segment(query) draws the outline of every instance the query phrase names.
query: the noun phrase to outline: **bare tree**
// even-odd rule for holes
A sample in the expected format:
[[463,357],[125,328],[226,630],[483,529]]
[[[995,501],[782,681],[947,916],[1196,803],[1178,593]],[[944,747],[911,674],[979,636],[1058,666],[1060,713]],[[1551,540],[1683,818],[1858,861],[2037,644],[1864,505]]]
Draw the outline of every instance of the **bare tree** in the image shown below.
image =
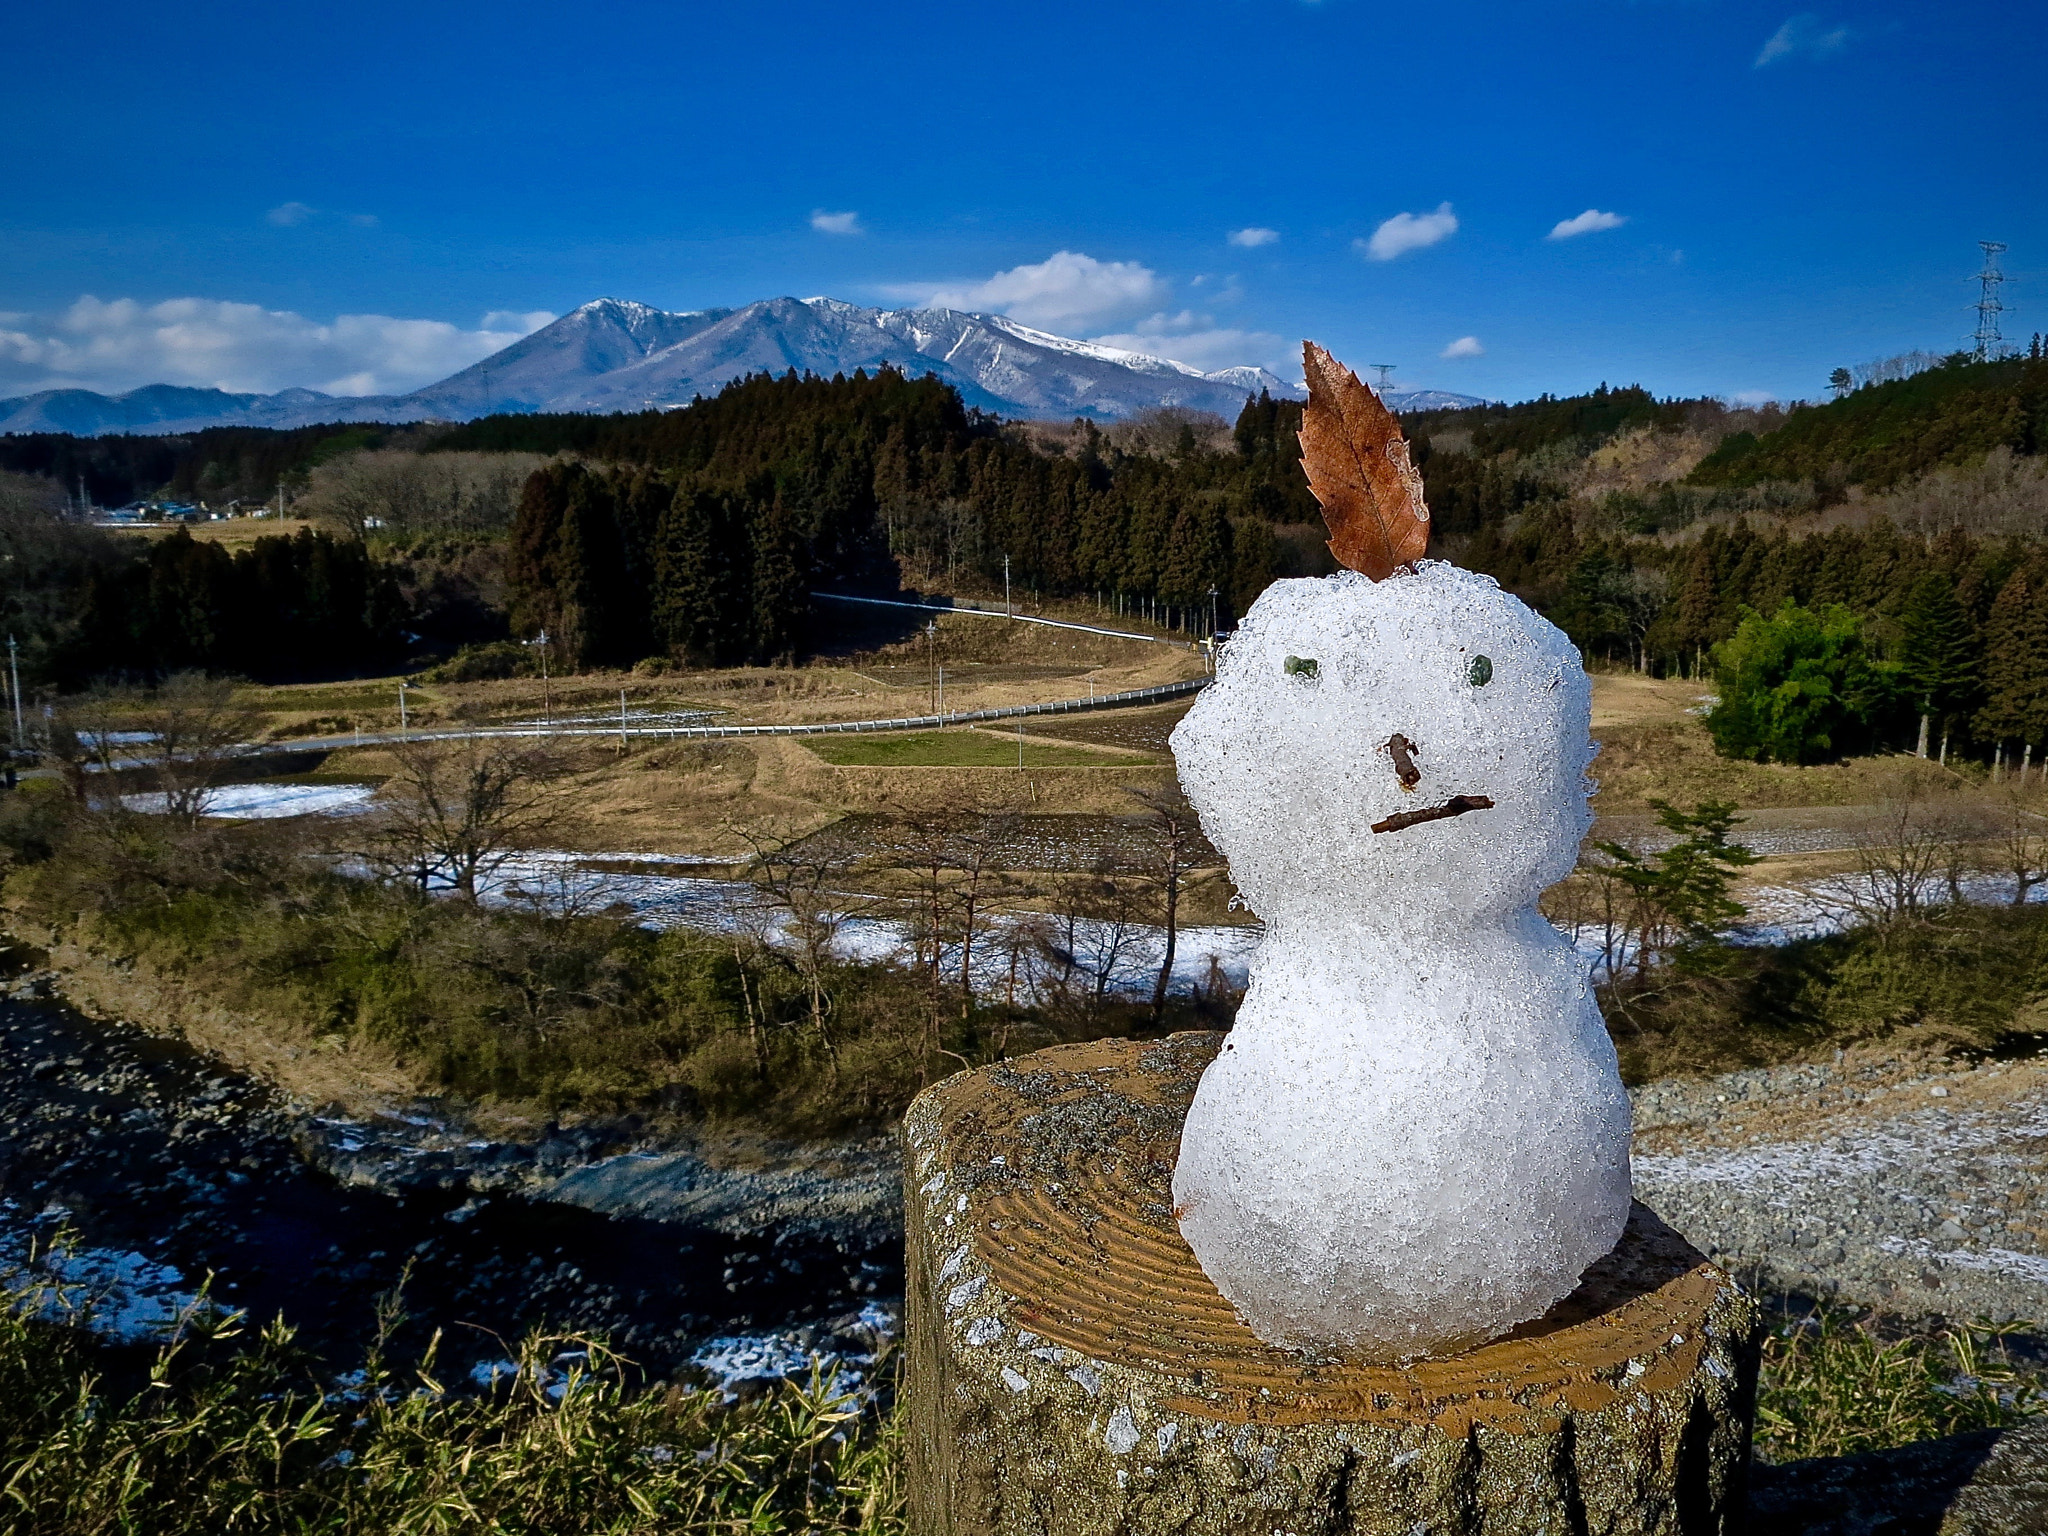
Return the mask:
[[[1043,924],[1045,956],[1058,978],[1053,984],[1064,1003],[1087,1013],[1102,1007],[1123,975],[1143,931],[1153,903],[1147,882],[1113,857],[1105,856],[1087,876],[1061,882],[1053,888],[1055,898]],[[1076,980],[1085,978],[1085,992],[1077,992]]]
[[927,979],[929,1010],[927,1049],[931,1054],[949,1054],[942,1045],[948,971],[956,977],[961,1019],[970,1017],[974,995],[974,964],[977,948],[999,912],[1016,904],[1025,894],[1025,886],[1001,866],[1001,854],[1009,846],[1017,821],[1016,813],[948,800],[935,805],[893,808],[886,835],[890,865],[911,878],[913,917],[910,930],[913,961]]
[[785,839],[754,829],[734,828],[753,851],[749,872],[758,897],[757,912],[774,920],[755,928],[770,952],[786,957],[793,964],[806,990],[810,1034],[826,1057],[831,1082],[837,1083],[839,1074],[838,1045],[832,1025],[834,1002],[827,979],[844,922],[872,904],[872,898],[853,889],[854,877],[866,861],[862,850],[836,826],[798,839]]
[[427,887],[438,881],[474,905],[483,886],[522,850],[540,845],[560,829],[568,810],[562,761],[545,749],[504,741],[473,738],[459,741],[414,741],[392,748],[399,769],[380,791],[381,808],[366,852],[375,864]]
[[305,515],[332,525],[359,539],[378,530],[400,538],[431,531],[489,534],[510,525],[525,481],[545,460],[539,455],[462,452],[421,453],[403,449],[361,450],[339,456],[313,469],[299,508]]
[[1196,813],[1176,784],[1165,790],[1130,788],[1126,791],[1145,809],[1138,822],[1149,835],[1164,937],[1162,962],[1153,989],[1151,1007],[1155,1023],[1162,1019],[1176,956],[1181,882],[1198,851],[1206,847]]
[[1882,927],[1925,920],[1933,909],[1959,897],[1962,880],[1961,845],[1968,840],[1968,830],[1954,807],[1909,794],[1885,801],[1854,825],[1858,843],[1853,870],[1821,883],[1814,891],[1823,908],[1844,919],[1866,922]]
[[187,828],[200,821],[214,792],[247,753],[261,729],[263,715],[238,701],[235,683],[192,671],[173,674],[152,689],[101,687],[68,702],[51,734],[51,747],[81,804],[102,790],[110,797],[117,795],[124,771],[145,775],[157,797],[151,807]]
[[1991,793],[1982,809],[1986,861],[2011,880],[2011,904],[2025,905],[2033,889],[2048,881],[2048,814],[2043,814],[2041,793],[2011,785]]
[[1614,860],[1591,846],[1581,850],[1580,860],[1570,877],[1545,892],[1540,905],[1544,915],[1579,947],[1590,940],[1598,946],[1600,958],[1595,970],[1597,979],[1607,982],[1617,981],[1640,952],[1641,904],[1620,878]]

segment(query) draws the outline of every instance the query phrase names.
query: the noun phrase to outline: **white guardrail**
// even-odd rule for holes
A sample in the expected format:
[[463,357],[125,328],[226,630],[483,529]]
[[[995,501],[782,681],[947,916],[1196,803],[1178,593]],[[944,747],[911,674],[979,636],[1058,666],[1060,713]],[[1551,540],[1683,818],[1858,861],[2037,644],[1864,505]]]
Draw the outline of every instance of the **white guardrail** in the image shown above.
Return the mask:
[[678,726],[611,724],[488,726],[458,730],[432,729],[309,738],[264,743],[252,749],[269,752],[379,744],[401,741],[570,737],[637,737],[667,740],[713,739],[755,736],[800,736],[930,729],[1028,717],[1139,706],[1187,696],[1207,686],[1211,678],[1202,678],[1100,696],[890,719],[780,725]]
[[944,604],[930,604],[872,598],[826,592],[811,592],[814,599],[907,609],[938,614],[959,614],[1006,619],[1012,622],[1026,623],[1192,649],[1201,649],[1201,643],[1165,636],[1140,633],[1019,614],[1008,610],[981,606],[970,600],[958,600]]

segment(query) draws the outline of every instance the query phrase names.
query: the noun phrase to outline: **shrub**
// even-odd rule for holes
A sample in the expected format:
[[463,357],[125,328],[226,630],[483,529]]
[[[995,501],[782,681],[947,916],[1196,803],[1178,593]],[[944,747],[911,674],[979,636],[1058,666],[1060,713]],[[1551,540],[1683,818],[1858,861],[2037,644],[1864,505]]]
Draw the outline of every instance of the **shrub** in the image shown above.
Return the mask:
[[1729,757],[1803,765],[1841,755],[1866,742],[1876,718],[1889,703],[1890,666],[1868,656],[1858,618],[1844,606],[1830,605],[1816,612],[1788,600],[1768,618],[1747,609],[1734,637],[1714,648],[1719,700],[1705,720],[1718,752]]
[[501,640],[463,646],[455,656],[426,672],[423,677],[429,682],[452,683],[500,680],[536,674],[538,669],[528,648],[517,641]]

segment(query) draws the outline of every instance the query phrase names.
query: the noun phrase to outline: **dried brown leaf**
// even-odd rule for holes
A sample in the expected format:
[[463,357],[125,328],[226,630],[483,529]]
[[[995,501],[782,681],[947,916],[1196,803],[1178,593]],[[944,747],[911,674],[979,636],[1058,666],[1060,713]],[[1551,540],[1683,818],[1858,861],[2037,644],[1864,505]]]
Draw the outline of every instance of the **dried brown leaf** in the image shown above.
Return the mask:
[[1378,581],[1423,558],[1431,529],[1420,474],[1410,463],[1408,446],[1396,418],[1357,376],[1314,342],[1304,342],[1304,367],[1310,394],[1300,434],[1304,467],[1331,534],[1329,546],[1337,561]]

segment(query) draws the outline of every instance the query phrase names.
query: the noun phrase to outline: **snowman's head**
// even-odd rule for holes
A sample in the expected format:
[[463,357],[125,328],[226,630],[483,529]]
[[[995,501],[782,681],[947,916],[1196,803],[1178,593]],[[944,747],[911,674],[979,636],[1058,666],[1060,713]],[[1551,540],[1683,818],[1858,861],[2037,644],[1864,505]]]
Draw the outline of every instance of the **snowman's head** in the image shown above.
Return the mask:
[[1258,599],[1220,658],[1217,677],[1172,735],[1180,779],[1247,902],[1269,921],[1343,916],[1386,927],[1499,915],[1524,906],[1571,869],[1589,824],[1590,688],[1578,652],[1560,631],[1486,577],[1439,562],[1423,562],[1418,571],[1377,582],[1349,570],[1324,579],[1277,581]]

